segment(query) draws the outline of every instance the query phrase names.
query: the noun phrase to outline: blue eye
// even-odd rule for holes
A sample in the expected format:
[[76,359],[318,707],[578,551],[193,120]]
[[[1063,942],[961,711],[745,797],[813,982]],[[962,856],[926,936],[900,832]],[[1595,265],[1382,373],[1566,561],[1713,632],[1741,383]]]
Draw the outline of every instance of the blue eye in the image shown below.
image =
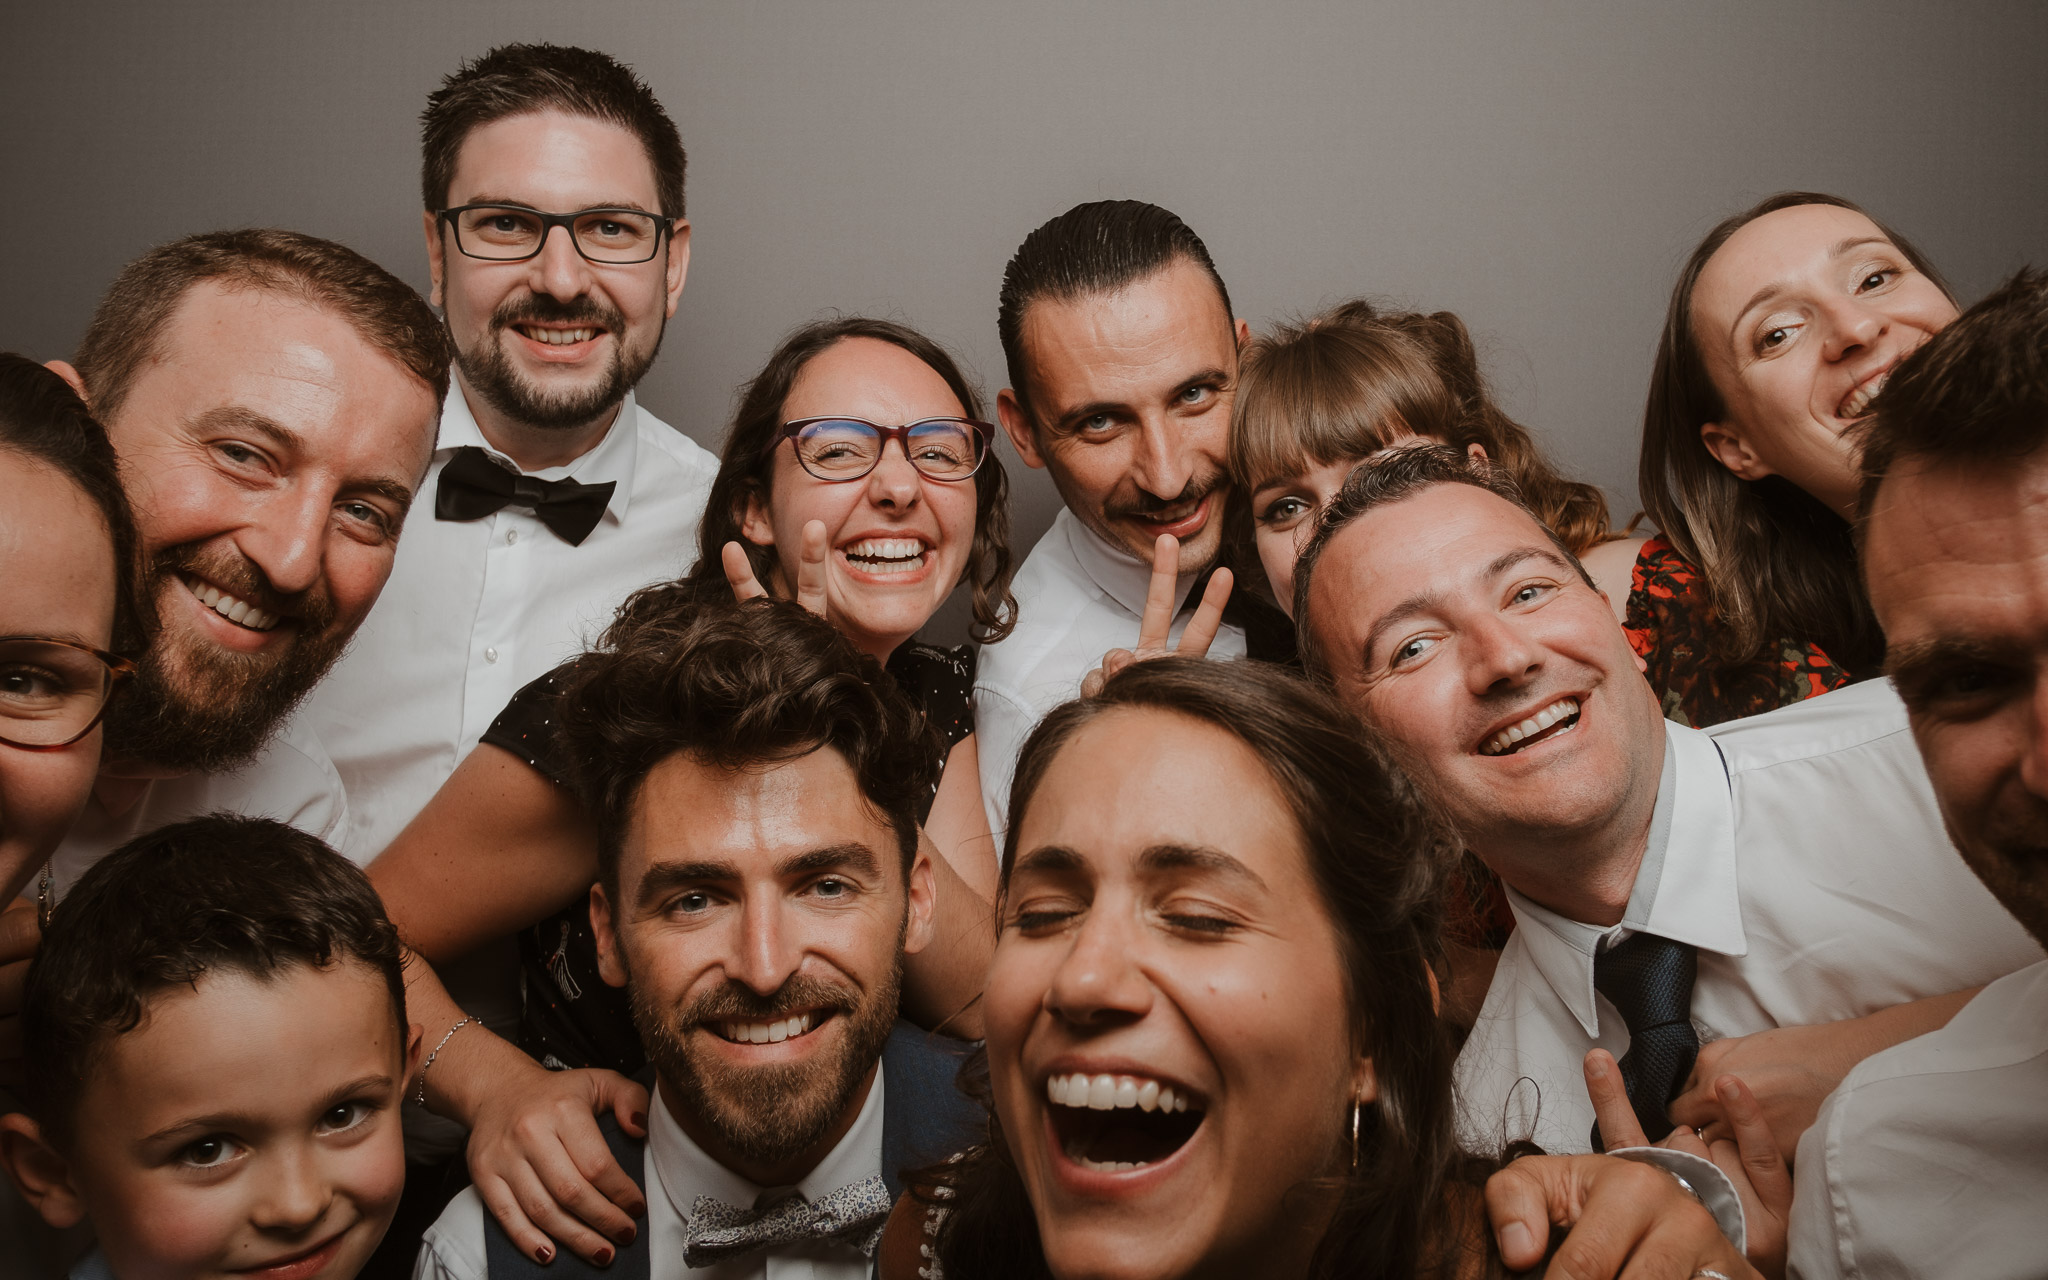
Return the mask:
[[835,879],[823,879],[813,886],[813,892],[823,898],[841,898],[847,896],[850,892],[850,887],[843,880]]

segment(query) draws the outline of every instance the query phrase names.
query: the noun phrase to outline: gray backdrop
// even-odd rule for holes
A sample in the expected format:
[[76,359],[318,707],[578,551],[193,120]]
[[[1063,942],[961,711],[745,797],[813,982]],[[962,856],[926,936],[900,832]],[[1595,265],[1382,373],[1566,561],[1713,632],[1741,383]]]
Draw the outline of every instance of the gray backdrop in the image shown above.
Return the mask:
[[[613,52],[646,75],[681,127],[687,147],[694,261],[682,305],[642,396],[657,413],[715,449],[734,394],[784,331],[829,309],[879,313],[915,324],[952,345],[993,392],[1004,380],[993,320],[1002,265],[1027,230],[1079,200],[1138,197],[1176,209],[1207,239],[1242,315],[1255,326],[1363,292],[1466,317],[1509,410],[1535,429],[1564,468],[1608,487],[1623,517],[1634,510],[1635,441],[1650,355],[1673,273],[1698,236],[1721,215],[1781,187],[1813,187],[1858,199],[1920,241],[1970,301],[2023,262],[2048,262],[2048,4],[1646,4],[1599,0],[1576,3],[940,3],[933,0],[406,4],[8,2],[0,43],[0,299],[0,347],[46,358],[68,354],[110,274],[149,243],[222,225],[277,224],[347,241],[425,287],[418,209],[416,118],[426,95],[460,59],[510,39],[576,42]],[[1042,475],[1016,475],[1019,550],[1048,524],[1058,501]]]

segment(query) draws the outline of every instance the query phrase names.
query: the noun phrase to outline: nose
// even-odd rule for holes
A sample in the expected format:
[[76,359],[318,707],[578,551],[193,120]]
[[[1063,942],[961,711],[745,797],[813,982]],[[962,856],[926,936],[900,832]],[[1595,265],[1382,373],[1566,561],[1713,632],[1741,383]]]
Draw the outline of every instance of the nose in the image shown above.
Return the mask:
[[1068,1023],[1082,1027],[1100,1028],[1141,1019],[1150,1009],[1155,991],[1136,961],[1136,926],[1130,910],[1097,900],[1076,932],[1069,950],[1060,963],[1043,1000],[1044,1008]]
[[540,253],[529,261],[529,283],[534,292],[547,294],[562,302],[570,301],[588,292],[591,282],[589,265],[576,248],[570,228],[563,226],[549,227]]
[[1194,460],[1180,435],[1161,415],[1151,415],[1141,421],[1137,435],[1137,456],[1134,460],[1134,477],[1139,487],[1155,498],[1170,501],[1179,497],[1186,489],[1195,469]]
[[1824,312],[1829,323],[1823,352],[1828,361],[1839,361],[1871,346],[1884,332],[1887,326],[1886,318],[1875,306],[1856,298],[1837,298],[1828,303]]
[[742,934],[736,954],[730,963],[728,975],[761,996],[768,996],[781,989],[801,964],[801,952],[787,916],[788,905],[780,894],[750,894],[741,913]]
[[315,1226],[327,1212],[334,1194],[332,1185],[323,1172],[319,1156],[310,1143],[290,1143],[272,1153],[265,1175],[253,1183],[261,1190],[249,1213],[252,1224],[263,1230],[291,1236],[302,1235]]
[[885,441],[876,465],[867,478],[869,500],[877,507],[901,511],[915,506],[922,494],[923,477],[910,462],[900,440]]
[[1469,625],[1460,639],[1469,656],[1467,667],[1469,686],[1474,694],[1482,695],[1512,690],[1527,682],[1541,669],[1540,651],[1513,621],[1496,615]]
[[332,496],[313,485],[292,485],[272,496],[255,519],[238,532],[234,540],[244,555],[261,570],[273,589],[282,594],[298,595],[318,584],[324,571],[325,538],[330,518]]

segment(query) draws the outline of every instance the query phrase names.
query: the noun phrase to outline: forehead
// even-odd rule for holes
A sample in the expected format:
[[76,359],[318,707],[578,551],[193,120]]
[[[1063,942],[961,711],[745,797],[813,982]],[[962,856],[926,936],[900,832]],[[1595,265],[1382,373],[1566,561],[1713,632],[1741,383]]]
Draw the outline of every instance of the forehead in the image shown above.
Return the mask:
[[814,356],[802,367],[783,405],[784,420],[836,415],[858,416],[883,425],[896,425],[927,417],[959,416],[965,411],[942,376],[923,360],[896,344],[866,337],[844,338]]
[[457,154],[447,199],[450,206],[493,200],[515,201],[557,211],[611,204],[657,209],[658,195],[652,161],[638,136],[622,125],[556,109],[544,109],[496,119],[473,128],[464,138]]
[[1863,553],[1873,605],[1893,646],[1954,636],[2031,647],[2048,647],[2048,450],[2025,459],[1988,465],[1944,465],[1927,458],[1901,459],[1877,490],[1866,525]]
[[1694,310],[1701,320],[1716,319],[1732,320],[1736,311],[1759,289],[1826,265],[1842,245],[1871,238],[1883,239],[1883,232],[1865,214],[1833,205],[1801,205],[1768,213],[1738,228],[1704,265],[1694,291]]
[[837,751],[827,746],[795,758],[727,769],[685,753],[673,754],[652,768],[635,796],[623,846],[619,875],[621,886],[632,885],[647,868],[659,862],[719,862],[737,867],[743,875],[770,874],[788,856],[858,842],[873,850],[885,864],[894,862],[895,835],[885,816],[865,799],[853,769]]
[[1162,269],[1113,291],[1035,300],[1026,309],[1020,329],[1032,395],[1053,404],[1154,397],[1207,369],[1235,370],[1237,357],[1232,323],[1214,281],[1198,264],[1178,257]]
[[1098,714],[1071,736],[1045,771],[1020,820],[1019,849],[1025,852],[1052,844],[1078,853],[1102,875],[1130,869],[1143,852],[1163,845],[1218,849],[1248,866],[1274,893],[1293,893],[1296,901],[1315,901],[1297,822],[1266,765],[1240,739],[1213,724],[1177,713],[1149,708],[1119,708]]
[[1360,630],[1370,626],[1374,615],[1422,591],[1453,593],[1480,585],[1489,566],[1507,552],[1533,548],[1555,555],[1554,543],[1529,514],[1495,494],[1469,484],[1446,481],[1368,511],[1331,537],[1317,566],[1311,605],[1321,604],[1317,614],[1351,619]]
[[0,596],[0,634],[40,634],[104,644],[112,618],[115,576],[112,538],[95,504],[59,470],[0,444],[0,489],[8,498],[0,507],[0,578],[8,587]]

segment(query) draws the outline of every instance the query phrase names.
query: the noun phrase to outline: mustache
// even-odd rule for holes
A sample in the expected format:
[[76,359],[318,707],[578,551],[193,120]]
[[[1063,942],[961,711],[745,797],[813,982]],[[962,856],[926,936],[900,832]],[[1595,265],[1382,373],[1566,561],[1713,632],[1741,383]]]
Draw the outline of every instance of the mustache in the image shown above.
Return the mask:
[[675,1025],[682,1029],[722,1021],[774,1021],[805,1011],[818,1009],[848,1015],[859,1007],[858,994],[842,985],[800,974],[794,975],[773,993],[764,996],[731,980],[677,1010]]
[[1112,518],[1136,517],[1150,518],[1177,506],[1196,504],[1225,485],[1226,477],[1221,470],[1193,476],[1178,495],[1163,498],[1137,488],[1134,497],[1112,499],[1104,505],[1105,514]]
[[150,577],[155,583],[177,574],[201,578],[256,608],[296,622],[303,631],[318,634],[333,626],[338,611],[323,579],[314,587],[296,594],[277,591],[260,567],[238,552],[210,549],[198,544],[183,544],[165,548],[150,558]]
[[624,316],[615,308],[585,294],[565,302],[550,295],[530,294],[507,299],[494,310],[490,321],[492,329],[506,329],[523,322],[567,324],[587,323],[605,329],[617,337],[625,330]]

